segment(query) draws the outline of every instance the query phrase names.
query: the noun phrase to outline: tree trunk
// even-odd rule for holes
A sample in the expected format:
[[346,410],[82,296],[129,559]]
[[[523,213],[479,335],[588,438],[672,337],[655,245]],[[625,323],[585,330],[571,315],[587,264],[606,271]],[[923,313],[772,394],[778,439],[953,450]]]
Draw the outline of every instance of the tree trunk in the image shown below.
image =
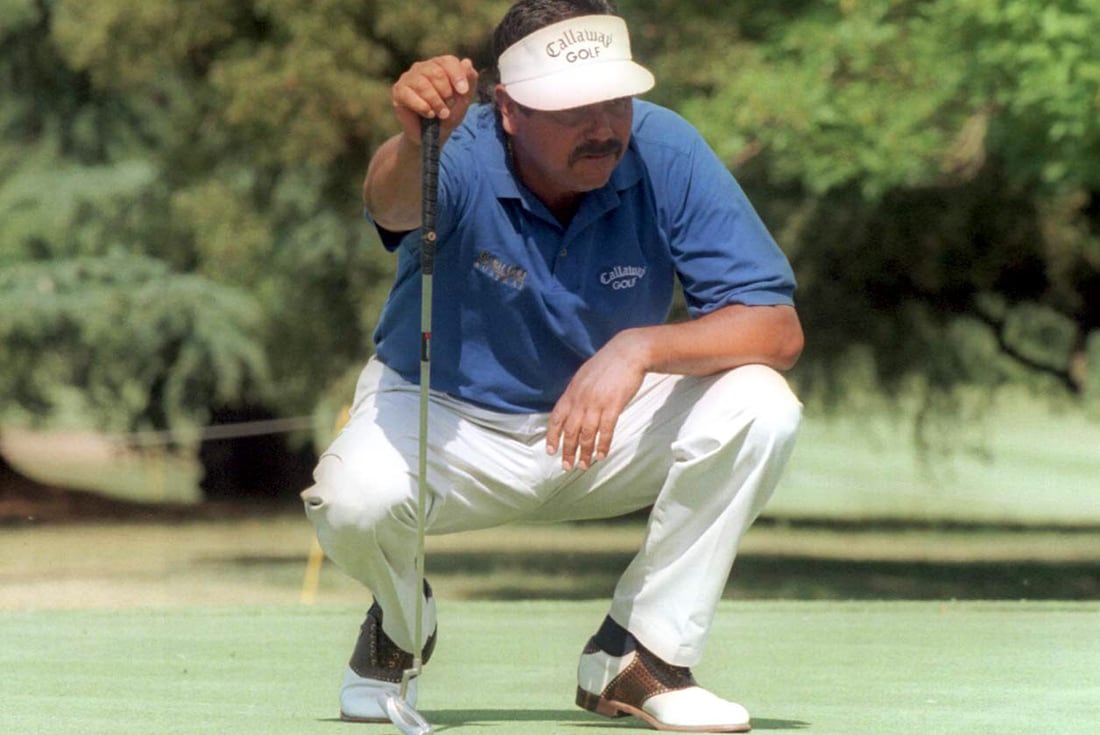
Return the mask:
[[56,490],[48,487],[24,474],[10,464],[0,449],[0,525],[33,521],[38,516],[37,509],[45,503],[49,503],[56,494]]
[[22,473],[9,462],[0,451],[0,527],[34,525],[57,522],[74,522],[94,520],[142,520],[146,521],[173,520],[194,517],[192,509],[186,506],[151,504],[121,500],[85,490],[55,486],[43,483]]
[[35,482],[24,475],[9,463],[0,448],[0,496],[3,496],[9,489],[17,484],[23,485]]
[[[206,501],[246,501],[256,503],[282,503],[296,500],[298,494],[312,483],[312,472],[318,458],[311,446],[297,447],[290,445],[285,435],[274,434],[203,441],[198,457],[204,472],[199,486]],[[213,413],[212,425],[273,420],[276,414],[261,406],[251,404],[220,408]]]

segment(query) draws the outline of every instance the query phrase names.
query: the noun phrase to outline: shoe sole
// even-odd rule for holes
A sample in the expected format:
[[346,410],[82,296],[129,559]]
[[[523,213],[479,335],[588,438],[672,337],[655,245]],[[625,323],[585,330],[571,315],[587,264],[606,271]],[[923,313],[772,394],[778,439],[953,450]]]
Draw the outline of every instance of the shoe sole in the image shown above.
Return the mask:
[[632,716],[640,719],[656,730],[676,732],[730,732],[741,733],[751,731],[751,724],[738,724],[734,725],[724,724],[697,726],[678,726],[661,722],[641,709],[625,703],[605,698],[577,687],[576,704],[581,708],[609,718],[618,718],[628,716]]

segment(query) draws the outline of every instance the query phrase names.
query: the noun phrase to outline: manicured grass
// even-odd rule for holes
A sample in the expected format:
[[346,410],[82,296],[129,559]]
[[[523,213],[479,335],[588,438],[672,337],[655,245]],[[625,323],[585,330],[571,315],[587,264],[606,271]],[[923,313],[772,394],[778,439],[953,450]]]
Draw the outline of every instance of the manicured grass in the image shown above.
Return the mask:
[[[755,715],[756,731],[893,735],[1022,731],[1072,735],[1096,732],[1100,686],[1100,502],[1094,479],[1100,475],[1100,428],[1071,417],[1067,422],[1036,408],[1011,415],[990,432],[991,463],[960,455],[925,472],[909,451],[904,429],[878,421],[832,423],[810,415],[788,474],[766,516],[747,536],[711,638],[709,656],[695,672],[705,684],[745,703]],[[366,605],[366,592],[328,563],[322,569],[315,608],[298,604],[312,531],[299,512],[282,516],[173,524],[135,523],[6,528],[0,538],[0,732],[68,735],[396,733],[394,728],[337,723],[335,689]],[[604,614],[612,586],[638,546],[643,529],[637,522],[546,527],[519,526],[428,539],[428,571],[441,601],[441,643],[424,681],[422,707],[439,732],[531,734],[635,731],[636,722],[599,719],[573,706],[577,653]],[[95,477],[129,498],[173,499],[190,471],[167,468],[168,485],[156,471],[78,456],[74,476]],[[951,526],[971,521],[1020,524],[1030,530]],[[841,521],[833,526],[786,522],[806,517]],[[59,472],[66,452],[45,453]],[[851,525],[864,518],[899,524]]]
[[[833,528],[759,524],[746,535],[726,595],[734,599],[905,599],[1100,600],[1100,531],[957,530],[929,528]],[[178,524],[136,523],[8,528],[0,532],[0,608],[26,609],[265,604],[290,604],[301,599],[313,529],[297,512],[284,516]],[[606,599],[639,546],[645,528],[639,520],[609,524],[518,526],[428,538],[427,572],[443,600]],[[367,597],[363,589],[328,562],[321,569],[315,600],[322,603],[360,603]]]
[[832,419],[808,412],[786,475],[765,512],[775,518],[841,519],[846,521],[873,520],[1018,524],[1100,525],[1100,423],[1077,411],[1055,409],[1035,399],[1019,397],[998,404],[982,422],[958,426],[954,435],[939,440],[948,448],[921,459],[914,449],[912,418],[895,419],[878,412],[846,412]]
[[[1100,603],[724,602],[712,633],[707,658],[695,673],[707,686],[742,701],[754,714],[757,731],[806,732],[822,735],[1035,732],[1075,735],[1095,732],[1100,686]],[[285,735],[397,732],[391,727],[335,723],[337,682],[357,631],[362,606],[286,606],[71,611],[0,612],[0,697],[4,732],[48,735],[244,734]],[[581,647],[605,612],[604,602],[441,602],[441,639],[423,682],[421,708],[440,732],[507,734],[633,731],[633,720],[603,720],[573,707],[575,664]]]

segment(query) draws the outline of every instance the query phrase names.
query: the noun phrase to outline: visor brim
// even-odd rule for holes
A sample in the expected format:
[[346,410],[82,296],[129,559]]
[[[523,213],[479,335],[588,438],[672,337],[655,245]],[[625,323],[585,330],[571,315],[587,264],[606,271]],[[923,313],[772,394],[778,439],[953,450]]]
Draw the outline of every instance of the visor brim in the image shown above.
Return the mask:
[[554,111],[575,108],[619,98],[644,94],[655,86],[655,78],[651,72],[633,61],[624,59],[586,65],[567,71],[504,85],[505,90],[511,98],[523,106],[540,111]]

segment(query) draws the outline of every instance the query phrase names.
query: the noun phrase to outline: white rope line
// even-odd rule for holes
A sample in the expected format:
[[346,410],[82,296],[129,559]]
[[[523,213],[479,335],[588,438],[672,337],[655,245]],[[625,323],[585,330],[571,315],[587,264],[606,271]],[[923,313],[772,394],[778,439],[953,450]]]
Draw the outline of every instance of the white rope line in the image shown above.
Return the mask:
[[288,433],[314,428],[314,419],[310,416],[295,417],[256,421],[230,423],[199,427],[193,430],[179,430],[145,431],[128,434],[116,434],[110,438],[117,443],[127,443],[145,446],[166,445],[196,439],[203,442],[247,437]]

